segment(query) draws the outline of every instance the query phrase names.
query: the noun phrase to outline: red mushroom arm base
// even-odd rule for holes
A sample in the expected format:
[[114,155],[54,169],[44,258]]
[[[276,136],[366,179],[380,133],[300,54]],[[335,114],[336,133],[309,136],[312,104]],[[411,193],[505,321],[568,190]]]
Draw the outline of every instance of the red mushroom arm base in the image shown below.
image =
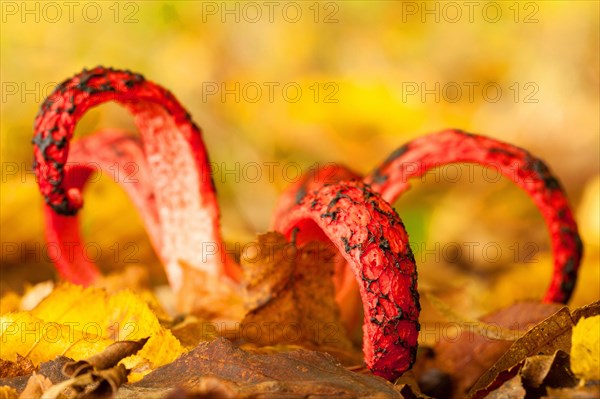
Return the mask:
[[417,287],[417,273],[414,258],[408,242],[408,236],[400,219],[392,207],[366,185],[356,182],[345,182],[326,186],[304,196],[296,206],[291,209],[281,222],[281,231],[299,244],[317,238],[334,244],[348,263],[358,283],[364,311],[363,338],[363,349],[367,365],[376,374],[392,381],[410,368],[415,359],[419,326],[418,319],[420,308]]
[[[50,212],[67,217],[75,214],[82,205],[81,189],[87,178],[74,183],[65,179],[70,143],[76,123],[90,108],[109,101],[116,101],[130,111],[141,134],[147,169],[152,176],[152,187],[160,231],[156,241],[160,243],[162,256],[169,281],[175,290],[180,289],[182,275],[179,259],[211,275],[225,275],[229,272],[222,251],[219,223],[219,212],[206,151],[199,128],[195,125],[190,116],[170,92],[135,73],[98,67],[89,71],[85,71],[60,84],[43,104],[35,122],[34,149],[35,169],[41,191]],[[94,279],[97,273],[87,264],[74,265],[78,270],[67,270],[64,265],[56,264],[64,276],[87,283]],[[72,221],[56,218],[52,228],[62,230],[73,238],[77,235]],[[75,278],[74,272],[83,275]]]

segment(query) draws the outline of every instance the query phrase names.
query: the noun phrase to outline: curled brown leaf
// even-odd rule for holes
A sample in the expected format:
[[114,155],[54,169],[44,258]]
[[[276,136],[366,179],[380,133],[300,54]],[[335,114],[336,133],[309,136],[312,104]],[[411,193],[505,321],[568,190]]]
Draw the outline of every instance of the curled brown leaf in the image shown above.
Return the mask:
[[[569,309],[564,307],[537,325],[521,338],[513,343],[507,352],[483,375],[479,379],[469,393],[470,397],[474,399],[478,398],[482,398],[502,384],[506,380],[505,376],[509,370],[518,370],[524,362],[527,357],[533,355],[553,355],[558,349],[569,353],[571,344],[571,334],[573,323]],[[511,377],[516,373],[511,372]]]
[[79,399],[88,398],[112,398],[120,387],[126,382],[129,371],[124,365],[120,364],[109,369],[94,371],[90,371],[72,378],[64,381],[49,388],[44,394],[43,399],[53,399],[60,398],[62,394],[66,392],[68,396],[73,396]]
[[145,338],[135,341],[117,341],[110,345],[103,351],[84,360],[70,362],[64,365],[62,370],[64,375],[70,377],[76,377],[94,370],[104,370],[115,366],[123,359],[136,353],[145,345],[149,338]]

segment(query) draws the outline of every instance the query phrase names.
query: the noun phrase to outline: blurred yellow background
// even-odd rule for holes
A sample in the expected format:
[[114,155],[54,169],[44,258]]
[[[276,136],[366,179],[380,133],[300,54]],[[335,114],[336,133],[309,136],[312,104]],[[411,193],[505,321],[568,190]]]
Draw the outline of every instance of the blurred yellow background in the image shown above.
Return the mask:
[[[2,1],[1,46],[2,97],[0,122],[2,169],[0,221],[2,232],[2,290],[52,277],[55,273],[44,252],[42,201],[32,175],[27,173],[32,159],[32,124],[39,105],[55,84],[86,67],[101,65],[130,69],[171,90],[203,129],[212,162],[233,170],[239,162],[239,175],[216,175],[225,239],[243,242],[268,229],[275,200],[294,174],[283,166],[293,163],[304,171],[316,163],[339,162],[366,174],[393,150],[410,139],[452,126],[520,145],[545,160],[564,185],[576,214],[585,246],[585,258],[573,305],[580,305],[599,299],[599,40],[598,1],[503,2],[413,2],[379,1],[318,2],[170,2],[152,1],[30,2]],[[526,297],[541,297],[549,281],[552,260],[544,222],[527,196],[505,178],[493,183],[482,177],[483,168],[462,168],[457,179],[451,169],[429,174],[395,205],[413,241],[420,274],[420,285],[432,287],[475,315]],[[155,282],[166,281],[140,222],[129,200],[106,175],[87,189],[82,221],[87,240],[103,248],[98,262],[105,271],[115,271],[133,259],[152,268]],[[135,131],[132,118],[116,105],[104,105],[86,114],[75,132],[80,137],[104,127],[120,127]],[[259,180],[243,178],[243,168],[252,162],[264,166]],[[267,175],[266,162],[278,162],[271,181]],[[491,243],[502,250],[500,255],[480,250]],[[468,257],[468,242],[480,243]],[[135,242],[135,254],[122,248]]]

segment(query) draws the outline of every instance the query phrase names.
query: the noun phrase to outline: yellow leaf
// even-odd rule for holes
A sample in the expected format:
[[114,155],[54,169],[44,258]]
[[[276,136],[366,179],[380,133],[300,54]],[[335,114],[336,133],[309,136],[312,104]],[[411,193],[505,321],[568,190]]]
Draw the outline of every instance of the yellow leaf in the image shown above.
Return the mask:
[[0,298],[0,315],[6,314],[10,312],[14,312],[19,310],[21,299],[19,295],[14,292],[10,291]]
[[54,359],[57,356],[62,355],[77,359],[86,358],[104,349],[112,341],[97,335],[95,329],[84,330],[74,328],[77,326],[70,324],[63,324],[52,321],[47,322],[26,312],[12,313],[0,317],[0,358],[5,360],[16,361],[17,353],[29,359],[36,365],[42,362]]
[[578,377],[590,380],[600,380],[600,315],[587,318],[582,318],[573,329],[572,337],[571,360],[571,367],[573,371]]
[[49,281],[40,282],[32,286],[28,286],[21,300],[20,306],[19,310],[28,311],[34,308],[46,297],[53,291],[55,285],[54,282],[49,280]]
[[[65,283],[60,285],[34,309],[29,313],[18,314],[29,323],[40,323],[40,328],[44,328],[45,323],[58,325],[62,328],[70,328],[78,332],[99,337],[98,345],[84,355],[71,349],[66,355],[78,360],[100,351],[116,340],[134,340],[149,337],[148,341],[142,350],[135,355],[122,360],[125,367],[134,369],[129,380],[134,381],[153,369],[171,362],[184,352],[183,347],[170,331],[161,326],[156,316],[147,303],[127,289],[110,295],[103,289],[89,287],[85,288]],[[37,362],[51,360],[58,354],[62,354],[69,342],[68,341],[59,346],[49,345],[42,350],[36,349],[31,353]],[[11,356],[15,356],[18,350],[20,354],[22,350],[18,341],[8,345]],[[27,339],[30,348],[35,337],[32,333]],[[86,352],[87,346],[77,348],[81,352]],[[21,335],[13,333],[9,338]],[[8,322],[15,322],[11,318]]]
[[33,310],[33,314],[46,320],[79,322],[83,325],[89,324],[99,326],[102,336],[116,340],[135,340],[150,337],[144,348],[135,355],[123,360],[124,366],[134,369],[130,380],[135,380],[143,374],[155,368],[171,362],[184,352],[183,348],[177,339],[170,332],[161,326],[155,314],[143,300],[128,290],[121,291],[111,295],[107,294],[104,289],[94,288],[85,288],[69,284],[64,284],[59,287]]
[[13,388],[9,386],[0,386],[0,399],[14,399],[18,398],[18,394],[16,390]]

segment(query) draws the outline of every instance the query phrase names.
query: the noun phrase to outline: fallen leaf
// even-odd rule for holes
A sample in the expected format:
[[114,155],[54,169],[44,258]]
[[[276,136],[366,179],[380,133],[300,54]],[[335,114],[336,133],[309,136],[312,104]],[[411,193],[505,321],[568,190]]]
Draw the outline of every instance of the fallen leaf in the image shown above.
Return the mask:
[[110,339],[97,335],[97,329],[80,330],[74,328],[73,324],[63,324],[53,321],[47,321],[33,316],[27,312],[6,314],[0,318],[0,336],[2,340],[0,347],[0,358],[11,361],[15,361],[19,355],[28,359],[35,365],[53,359],[58,356],[63,355],[79,359],[88,357],[102,350],[111,343]]
[[52,381],[43,375],[34,373],[28,380],[25,388],[21,394],[19,395],[19,399],[28,399],[39,398],[53,385]]
[[540,390],[545,391],[546,387],[551,387],[555,388],[562,387],[572,387],[577,384],[577,380],[570,368],[570,359],[569,354],[561,350],[557,350],[553,355],[541,355],[531,356],[526,359],[519,373],[522,377],[523,383],[528,392],[536,390]]
[[0,386],[0,399],[17,399],[18,395],[17,391],[13,388],[9,386]]
[[0,359],[0,378],[10,378],[19,376],[28,375],[35,371],[35,367],[30,359],[24,357],[18,354],[17,354],[15,362]]
[[[60,356],[53,360],[53,361],[41,363],[36,374],[43,375],[47,378],[54,384],[57,384],[67,379],[62,373],[62,367],[68,362],[73,360],[69,358]],[[20,392],[24,390],[29,380],[30,376],[21,376],[13,378],[0,379],[0,386],[3,385],[9,386]]]
[[180,308],[185,309],[192,309],[192,313],[200,318],[208,320],[217,319],[223,319],[240,321],[244,314],[245,310],[243,300],[238,288],[230,282],[224,281],[221,276],[208,274],[196,268],[180,259],[179,264],[183,275],[182,280],[182,287],[177,294],[177,302]]
[[600,315],[600,301],[596,301],[592,303],[581,307],[576,309],[572,313],[572,317],[575,324],[583,317],[588,318],[593,316]]
[[149,338],[145,338],[137,341],[119,341],[113,343],[100,353],[94,355],[86,359],[65,364],[62,371],[67,377],[75,377],[93,370],[103,370],[111,368],[115,366],[123,359],[136,353],[145,345]]
[[586,318],[582,317],[573,328],[572,338],[571,359],[571,367],[574,373],[579,377],[588,380],[600,380],[600,316],[596,315],[591,317]]
[[401,398],[401,394],[395,386],[379,377],[351,372],[340,365],[329,354],[313,351],[301,350],[271,354],[263,354],[249,353],[233,345],[229,340],[219,338],[213,341],[200,343],[197,348],[183,355],[179,359],[152,372],[136,383],[124,385],[117,393],[117,398],[157,397],[173,392],[175,387],[191,392],[206,383],[206,378],[215,378],[225,383],[227,387],[235,390],[236,397],[260,397],[279,398],[302,397],[334,397],[347,398],[366,397]]
[[54,288],[54,281],[45,281],[37,284],[32,287],[28,288],[22,298],[21,297],[20,310],[27,311],[32,309],[36,306],[46,297],[51,293]]
[[401,398],[408,399],[426,399],[431,398],[428,396],[423,394],[415,388],[413,386],[407,385],[402,385],[397,388],[401,396]]
[[247,305],[251,310],[247,313],[241,324],[241,335],[243,340],[259,345],[292,344],[322,349],[326,347],[351,350],[352,346],[340,321],[340,313],[334,298],[333,269],[336,251],[321,242],[310,242],[298,249],[287,241],[282,234],[268,233],[258,237],[258,245],[252,248],[253,254],[247,252],[242,256],[242,265],[247,283],[248,300]]
[[21,297],[16,293],[11,291],[3,295],[0,299],[0,316],[11,312],[16,312],[20,310]]
[[[326,346],[319,346],[318,351],[327,353],[332,356],[344,366],[348,369],[359,372],[363,370],[367,373],[370,373],[364,362],[364,356],[361,350],[352,349],[344,349],[336,347]],[[238,346],[244,350],[251,353],[270,354],[306,349],[313,349],[304,345],[298,345],[280,344],[269,346],[261,346],[251,343],[243,343]]]
[[125,290],[131,290],[141,299],[147,303],[158,319],[167,321],[171,319],[170,315],[163,307],[151,288],[149,272],[149,268],[145,265],[127,265],[123,269],[105,276],[103,275],[95,281],[94,286],[105,289],[110,295]]
[[133,293],[127,290],[110,295],[100,288],[85,288],[65,283],[60,285],[35,308],[29,313],[8,314],[0,318],[2,331],[10,342],[0,348],[0,358],[13,360],[18,352],[30,358],[34,364],[52,359],[58,355],[65,355],[77,360],[85,359],[100,352],[113,342],[121,340],[137,340],[150,337],[141,351],[123,360],[123,365],[132,370],[131,381],[138,379],[153,369],[174,360],[183,352],[183,348],[171,332],[164,328],[148,305]]
[[202,377],[196,387],[192,390],[187,390],[179,388],[174,390],[169,393],[166,399],[202,399],[219,398],[224,399],[235,398],[237,397],[236,392],[235,385],[228,381],[227,381],[213,377]]
[[512,375],[516,370],[518,373],[509,379],[504,378],[497,381],[503,381],[498,388],[490,391],[485,398],[488,399],[512,399],[539,398],[547,394],[548,389],[559,388],[568,388],[575,387],[579,381],[573,374],[569,366],[569,354],[559,350],[552,355],[536,355],[528,357],[522,362],[508,370],[503,372]]
[[200,342],[214,339],[219,336],[219,330],[217,324],[197,317],[192,315],[188,315],[168,329],[171,331],[171,332],[187,350],[194,349]]
[[[471,386],[514,344],[510,341],[490,339],[488,335],[500,335],[499,330],[516,330],[520,333],[515,335],[515,339],[539,322],[561,309],[563,305],[542,303],[537,301],[526,301],[517,303],[484,316],[479,319],[486,328],[496,331],[482,334],[477,333],[475,324],[464,323],[434,324],[422,324],[420,333],[422,337],[429,337],[434,336],[437,343],[432,352],[425,356],[419,356],[415,365],[414,370],[420,385],[426,384],[427,388],[422,391],[427,394],[446,392],[449,398],[453,396],[448,393],[448,387],[452,386],[453,395],[460,398],[465,397]],[[447,382],[448,375],[451,380],[451,384]],[[438,371],[430,372],[431,368]]]
[[294,270],[297,248],[291,244],[279,233],[270,232],[258,236],[257,244],[253,245],[248,245],[241,257],[241,262],[245,286],[245,303],[247,308],[255,309],[266,304],[284,290]]
[[129,371],[122,363],[109,369],[94,371],[90,373],[94,383],[84,389],[84,392],[91,397],[113,397],[121,385],[125,384],[127,382],[127,378]]
[[524,335],[524,331],[508,329],[501,326],[496,323],[492,324],[489,324],[482,321],[465,317],[457,311],[449,306],[442,300],[429,291],[424,289],[422,289],[420,293],[422,297],[426,298],[440,313],[444,315],[447,320],[460,326],[468,326],[469,329],[481,336],[492,340],[503,341],[514,341]]
[[486,397],[486,399],[524,399],[527,392],[522,385],[522,378],[519,374],[506,381],[499,387],[495,390],[489,393]]
[[527,357],[531,355],[551,355],[558,350],[569,352],[571,345],[571,337],[572,321],[570,312],[567,307],[563,307],[557,312],[537,325],[521,338],[514,342],[506,353],[483,375],[478,380],[469,393],[470,398],[482,398],[504,382],[507,371],[518,369]]
[[121,363],[118,366],[104,370],[92,371],[61,382],[49,388],[43,395],[43,399],[55,399],[60,398],[64,391],[69,392],[68,397],[73,396],[70,392],[74,391],[77,398],[113,398],[119,387],[127,381],[127,376],[130,372]]
[[414,398],[418,399],[425,398],[429,398],[429,396],[423,394],[420,389],[413,372],[410,370],[406,372],[394,382],[395,387],[401,394],[403,398]]

